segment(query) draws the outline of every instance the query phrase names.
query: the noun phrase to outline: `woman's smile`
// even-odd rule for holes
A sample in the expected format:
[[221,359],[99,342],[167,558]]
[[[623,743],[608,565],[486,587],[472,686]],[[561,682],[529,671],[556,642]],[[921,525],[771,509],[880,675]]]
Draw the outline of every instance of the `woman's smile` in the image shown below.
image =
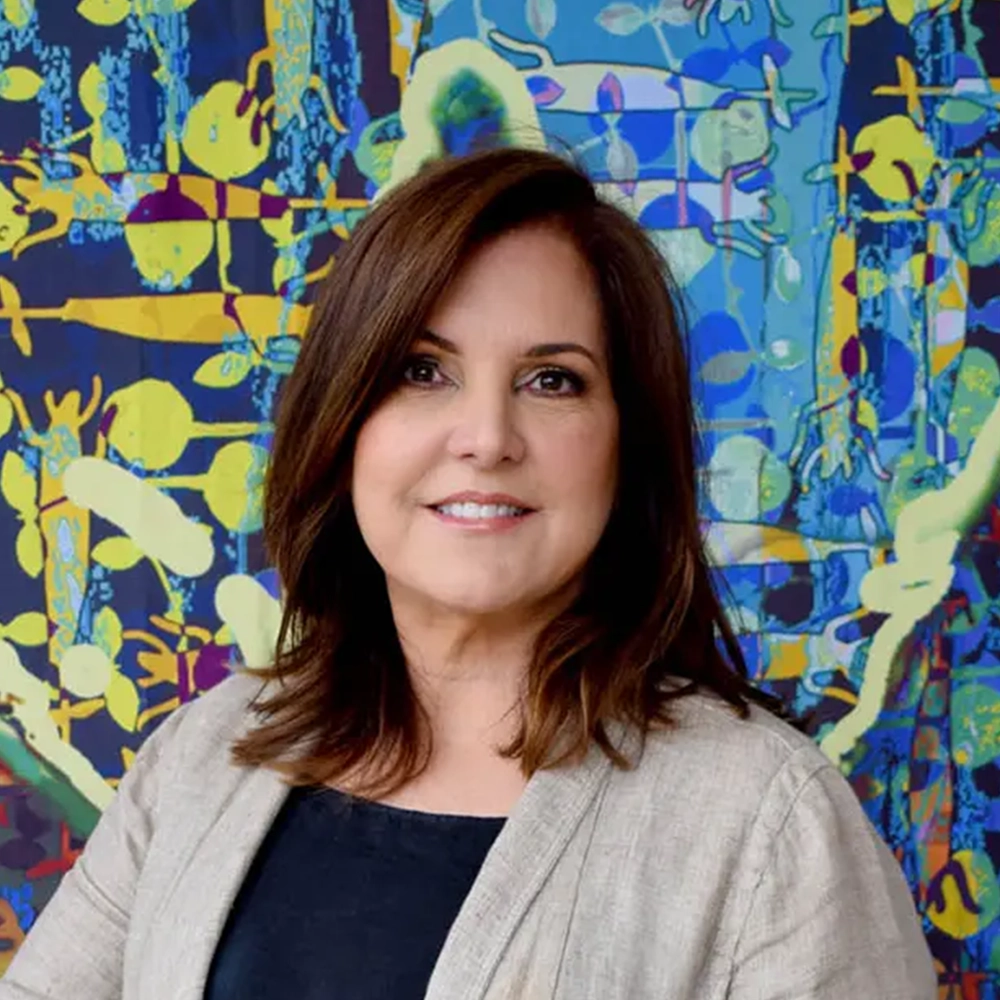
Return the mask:
[[443,525],[476,534],[494,534],[514,530],[528,521],[539,512],[515,497],[505,494],[490,494],[467,491],[459,494],[453,494],[441,501],[428,505],[428,509]]

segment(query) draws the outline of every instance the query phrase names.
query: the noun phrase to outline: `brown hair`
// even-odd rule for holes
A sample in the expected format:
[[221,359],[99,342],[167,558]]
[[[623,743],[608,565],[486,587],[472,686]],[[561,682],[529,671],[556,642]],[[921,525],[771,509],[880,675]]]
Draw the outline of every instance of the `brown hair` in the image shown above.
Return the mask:
[[748,702],[766,700],[747,681],[744,660],[712,586],[698,522],[695,427],[684,338],[666,266],[636,221],[600,199],[587,175],[554,154],[520,149],[501,149],[435,162],[386,195],[357,227],[321,289],[298,362],[282,391],[264,499],[264,537],[282,584],[284,609],[275,663],[258,675],[279,682],[256,707],[261,723],[232,747],[236,763],[273,766],[293,784],[327,783],[357,772],[366,775],[357,791],[385,795],[421,772],[430,755],[430,736],[408,676],[380,568],[361,539],[350,498],[350,468],[359,427],[394,387],[406,356],[432,309],[478,244],[524,223],[547,222],[561,226],[590,265],[602,299],[613,390],[620,414],[619,487],[610,520],[588,566],[578,599],[540,633],[529,669],[520,733],[504,753],[519,760],[525,774],[580,758],[594,740],[620,767],[630,764],[610,742],[605,724],[614,719],[647,730],[670,723],[669,702],[699,687],[711,689],[745,716]]

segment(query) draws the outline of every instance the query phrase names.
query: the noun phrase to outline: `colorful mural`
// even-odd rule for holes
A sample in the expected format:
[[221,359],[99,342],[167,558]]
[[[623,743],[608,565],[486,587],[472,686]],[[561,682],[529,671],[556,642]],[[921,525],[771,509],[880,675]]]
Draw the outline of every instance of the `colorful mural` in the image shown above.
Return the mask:
[[171,710],[223,679],[233,656],[261,663],[277,623],[273,576],[261,559],[259,493],[275,392],[296,358],[313,286],[371,199],[436,154],[462,151],[484,137],[572,151],[611,198],[636,215],[671,260],[691,312],[692,363],[705,439],[707,538],[733,596],[733,617],[755,675],[806,717],[821,747],[839,764],[909,876],[948,1000],[1000,997],[1000,22],[996,0],[665,0],[637,3],[594,0],[164,0],[0,1],[0,436],[0,553],[6,553],[0,628],[0,971],[74,859],[140,744]]

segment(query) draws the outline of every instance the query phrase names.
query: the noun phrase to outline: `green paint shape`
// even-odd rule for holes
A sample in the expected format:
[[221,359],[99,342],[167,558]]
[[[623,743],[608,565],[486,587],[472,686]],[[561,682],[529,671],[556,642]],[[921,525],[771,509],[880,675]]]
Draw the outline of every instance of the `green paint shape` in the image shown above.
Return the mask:
[[953,694],[951,703],[952,741],[953,745],[952,756],[959,765],[975,769],[992,762],[1000,756],[1000,691],[983,684],[974,683],[959,686]]

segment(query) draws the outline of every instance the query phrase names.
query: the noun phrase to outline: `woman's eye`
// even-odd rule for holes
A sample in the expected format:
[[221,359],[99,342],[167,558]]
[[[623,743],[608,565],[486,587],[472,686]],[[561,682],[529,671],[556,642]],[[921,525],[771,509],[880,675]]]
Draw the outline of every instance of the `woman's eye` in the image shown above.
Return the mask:
[[411,358],[403,367],[403,380],[408,383],[422,385],[433,385],[441,381],[441,374],[438,364],[434,359],[425,357]]
[[526,384],[533,391],[546,395],[578,395],[584,390],[584,383],[582,378],[574,373],[563,369],[546,369],[535,374]]

